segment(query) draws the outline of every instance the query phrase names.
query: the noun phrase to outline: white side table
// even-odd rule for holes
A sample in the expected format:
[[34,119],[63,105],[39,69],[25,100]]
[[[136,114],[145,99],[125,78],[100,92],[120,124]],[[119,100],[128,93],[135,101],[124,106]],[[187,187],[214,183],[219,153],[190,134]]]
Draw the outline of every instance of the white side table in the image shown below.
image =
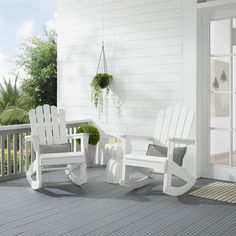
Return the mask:
[[113,144],[106,144],[105,146],[105,150],[106,154],[110,159],[107,165],[105,176],[105,182],[115,184],[119,184],[120,178],[121,180],[122,165],[122,161],[124,152],[123,149],[123,145],[121,144],[115,143]]

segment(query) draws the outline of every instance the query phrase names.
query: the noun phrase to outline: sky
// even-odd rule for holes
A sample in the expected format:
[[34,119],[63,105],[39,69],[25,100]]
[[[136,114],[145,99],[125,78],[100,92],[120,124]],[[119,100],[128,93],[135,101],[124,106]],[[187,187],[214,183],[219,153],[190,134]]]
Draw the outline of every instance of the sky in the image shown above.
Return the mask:
[[19,48],[26,38],[33,36],[43,37],[44,35],[43,31],[44,27],[51,28],[55,29],[56,9],[56,0],[0,0],[0,84],[3,77],[8,78],[14,77],[12,73],[16,73],[14,61],[16,60],[16,57],[20,52]]

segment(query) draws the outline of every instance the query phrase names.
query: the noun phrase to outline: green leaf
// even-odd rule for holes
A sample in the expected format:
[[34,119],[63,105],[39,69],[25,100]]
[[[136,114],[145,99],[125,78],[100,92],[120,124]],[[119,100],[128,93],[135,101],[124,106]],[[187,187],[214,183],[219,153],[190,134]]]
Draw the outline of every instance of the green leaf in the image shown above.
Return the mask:
[[[98,130],[95,126],[89,125],[83,125],[78,128],[77,133],[88,133],[89,135],[89,144],[94,145],[95,145],[99,142],[100,138],[100,134]],[[77,141],[80,145],[80,140],[78,140]]]
[[27,72],[28,78],[24,80],[23,85],[23,90],[28,96],[32,98],[32,103],[34,107],[45,104],[53,105],[57,105],[57,45],[56,34],[53,30],[48,32],[45,29],[46,39],[42,39],[35,37],[28,39],[26,43],[21,46],[22,54],[18,56],[17,64],[21,67]]

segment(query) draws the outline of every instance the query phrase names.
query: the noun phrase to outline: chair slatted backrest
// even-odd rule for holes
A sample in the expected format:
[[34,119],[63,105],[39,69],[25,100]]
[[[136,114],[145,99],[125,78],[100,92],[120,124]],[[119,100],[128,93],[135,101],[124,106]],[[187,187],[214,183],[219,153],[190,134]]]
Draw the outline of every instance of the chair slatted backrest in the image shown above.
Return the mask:
[[165,110],[161,110],[158,112],[154,136],[156,142],[161,142],[162,144],[167,145],[168,138],[188,138],[191,128],[192,123],[194,116],[194,112],[190,110],[189,111],[186,107],[176,106],[172,106],[174,107],[169,107]]
[[56,144],[65,143],[67,142],[66,135],[66,123],[65,112],[63,109],[59,109],[59,113],[58,110],[55,106],[50,106],[46,104],[47,105],[39,106],[35,109],[31,109],[29,112],[29,116],[32,135],[40,136],[39,137],[40,144]]

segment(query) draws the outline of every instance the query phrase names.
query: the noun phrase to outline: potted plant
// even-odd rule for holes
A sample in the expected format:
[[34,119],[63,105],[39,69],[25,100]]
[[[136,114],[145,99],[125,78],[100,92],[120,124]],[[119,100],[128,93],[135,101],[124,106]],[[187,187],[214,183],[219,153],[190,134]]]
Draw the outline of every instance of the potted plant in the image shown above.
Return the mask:
[[[77,130],[77,133],[88,133],[89,135],[88,145],[88,149],[86,155],[87,168],[88,167],[93,167],[94,165],[96,153],[97,142],[98,143],[100,139],[100,134],[98,130],[95,126],[87,124],[88,125],[84,125],[80,126]],[[80,140],[77,140],[77,143],[80,144]]]
[[112,75],[111,75],[107,73],[97,73],[94,77],[91,84],[90,83],[91,89],[91,99],[93,103],[94,103],[96,107],[104,105],[103,104],[103,94],[102,90],[105,89],[106,89],[108,95],[110,88],[109,89],[110,82],[111,82],[113,78]]

